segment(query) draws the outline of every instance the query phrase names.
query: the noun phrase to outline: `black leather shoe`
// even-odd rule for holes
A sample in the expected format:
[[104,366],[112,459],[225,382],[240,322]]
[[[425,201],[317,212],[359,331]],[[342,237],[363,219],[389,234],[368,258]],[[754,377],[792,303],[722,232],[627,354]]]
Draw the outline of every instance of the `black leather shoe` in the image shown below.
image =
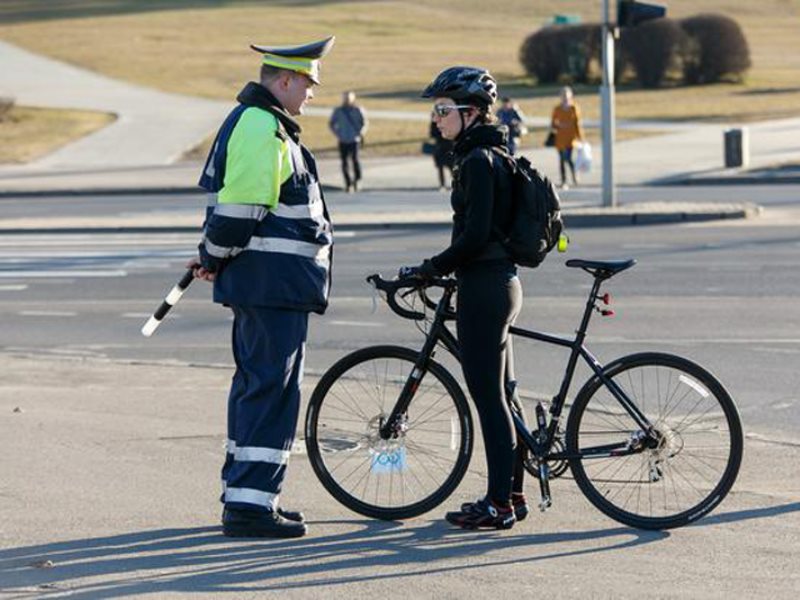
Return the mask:
[[279,507],[277,510],[278,515],[288,520],[300,523],[304,523],[305,521],[303,513],[299,511],[293,511],[285,510]]
[[282,516],[277,512],[266,512],[245,510],[225,509],[223,516],[223,534],[228,537],[244,538],[255,537],[280,538],[294,538],[304,536],[307,532],[307,528],[304,523],[291,520]]
[[[285,510],[279,507],[277,510],[277,514],[284,518],[295,522],[304,523],[305,521],[303,512],[297,511],[293,511]],[[222,522],[224,523],[228,509],[224,507],[222,515]]]

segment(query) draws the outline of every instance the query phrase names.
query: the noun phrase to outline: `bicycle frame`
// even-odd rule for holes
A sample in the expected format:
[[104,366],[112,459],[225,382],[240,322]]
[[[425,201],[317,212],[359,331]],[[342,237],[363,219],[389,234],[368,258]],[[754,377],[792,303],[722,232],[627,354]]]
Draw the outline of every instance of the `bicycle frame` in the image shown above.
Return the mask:
[[[584,343],[592,312],[597,309],[598,293],[603,280],[596,277],[589,295],[579,327],[574,338],[566,337],[512,326],[509,331],[512,335],[571,349],[566,369],[558,394],[553,399],[549,410],[551,417],[548,423],[537,415],[538,429],[536,438],[516,410],[511,411],[517,434],[533,454],[544,469],[541,474],[546,480],[547,474],[547,461],[566,460],[573,458],[601,458],[642,452],[653,444],[653,427],[647,418],[616,383],[604,374],[605,367],[589,352]],[[579,358],[582,358],[598,378],[646,435],[640,439],[583,449],[578,455],[566,452],[550,453],[557,435],[559,423]],[[381,427],[380,434],[386,440],[399,434],[402,428],[402,419],[427,370],[428,361],[432,358],[436,345],[440,343],[460,362],[460,348],[458,340],[445,324],[447,320],[454,320],[455,314],[451,306],[454,288],[445,288],[436,308],[433,320],[414,367],[403,388],[393,410]]]

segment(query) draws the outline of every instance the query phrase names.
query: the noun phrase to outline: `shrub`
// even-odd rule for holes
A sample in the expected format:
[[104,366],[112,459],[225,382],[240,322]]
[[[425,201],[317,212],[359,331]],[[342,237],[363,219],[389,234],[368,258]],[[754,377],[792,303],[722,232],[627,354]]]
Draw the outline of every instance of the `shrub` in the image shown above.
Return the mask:
[[642,86],[648,88],[660,87],[672,72],[680,71],[682,54],[686,41],[686,34],[679,23],[671,19],[665,18],[660,18],[643,23],[635,27],[624,28],[621,43],[625,61],[632,65],[635,71],[637,79]]
[[526,38],[520,49],[519,60],[528,74],[536,78],[539,83],[554,83],[558,81],[561,70],[561,62],[558,54],[556,41],[559,31],[557,27],[545,27],[535,32]]
[[528,74],[536,78],[539,83],[577,82],[582,83],[590,81],[594,76],[594,68],[600,61],[600,26],[595,24],[550,26],[538,30],[526,38],[520,49],[519,59]]
[[724,15],[712,14],[702,14],[684,19],[679,23],[689,38],[683,53],[683,71],[686,84],[699,84],[717,82],[730,78],[740,80],[751,65],[748,45],[742,30],[736,21]]

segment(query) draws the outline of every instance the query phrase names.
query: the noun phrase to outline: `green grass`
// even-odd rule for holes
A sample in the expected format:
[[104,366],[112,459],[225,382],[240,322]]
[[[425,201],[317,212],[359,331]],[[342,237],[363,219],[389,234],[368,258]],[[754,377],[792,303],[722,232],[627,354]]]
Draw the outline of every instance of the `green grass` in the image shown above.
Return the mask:
[[[489,67],[500,79],[501,93],[515,96],[528,116],[548,116],[558,89],[530,85],[516,57],[523,39],[556,13],[580,14],[585,22],[600,20],[600,3],[595,0],[495,0],[409,0],[352,2],[301,0],[228,2],[209,0],[7,0],[0,5],[0,39],[115,77],[167,91],[232,100],[243,83],[257,75],[258,56],[247,48],[250,42],[285,44],[316,39],[334,33],[338,43],[323,65],[323,85],[317,91],[316,105],[336,105],[344,89],[355,89],[368,109],[427,109],[417,93],[440,69],[453,64],[475,64]],[[720,120],[736,122],[800,115],[800,35],[798,31],[800,0],[765,0],[756,4],[733,0],[669,0],[669,16],[680,17],[702,12],[719,12],[734,17],[743,28],[751,48],[753,66],[744,83],[651,90],[623,87],[617,93],[617,118],[624,119]],[[405,140],[426,135],[411,130],[419,124],[398,125],[373,119],[371,136],[382,143],[398,140],[398,149],[417,147]],[[576,89],[585,117],[597,119],[600,113],[596,87],[589,86]],[[333,146],[324,129],[305,118],[310,134],[320,147]]]

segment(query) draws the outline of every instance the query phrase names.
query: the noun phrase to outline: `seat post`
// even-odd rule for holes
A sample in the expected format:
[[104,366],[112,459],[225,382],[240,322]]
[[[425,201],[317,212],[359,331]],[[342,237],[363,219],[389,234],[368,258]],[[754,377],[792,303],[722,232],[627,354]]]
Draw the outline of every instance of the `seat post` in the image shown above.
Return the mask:
[[579,329],[576,331],[578,344],[583,344],[586,334],[591,316],[591,314],[595,307],[601,284],[604,278],[600,277],[597,272],[593,272],[594,280],[586,305]]

